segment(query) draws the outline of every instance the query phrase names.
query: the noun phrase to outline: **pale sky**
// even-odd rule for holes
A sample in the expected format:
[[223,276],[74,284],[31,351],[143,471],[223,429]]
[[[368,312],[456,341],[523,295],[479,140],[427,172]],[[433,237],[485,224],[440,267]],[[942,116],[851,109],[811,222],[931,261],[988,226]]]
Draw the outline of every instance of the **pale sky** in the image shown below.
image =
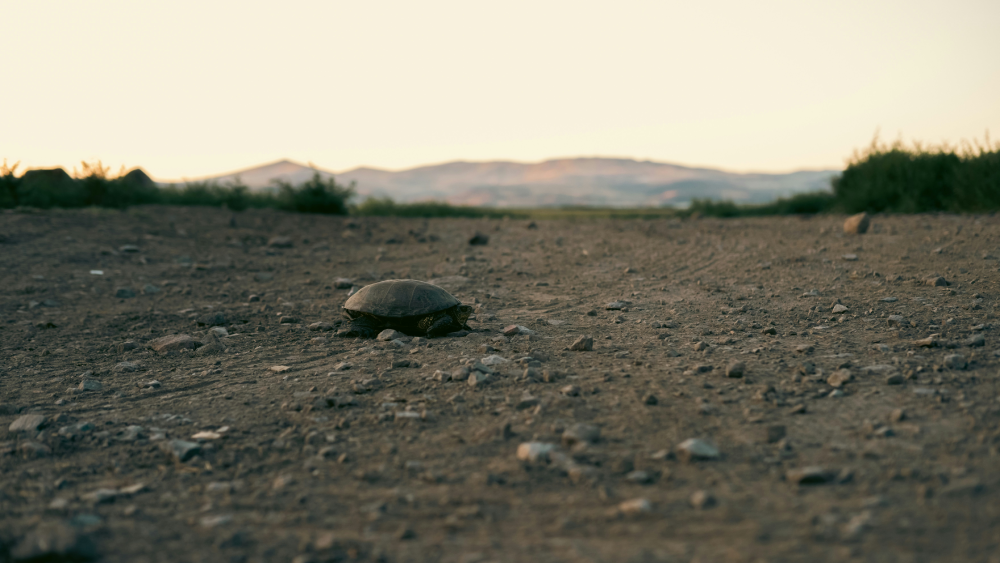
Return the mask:
[[854,149],[868,145],[877,129],[883,138],[937,142],[1000,136],[1000,7],[998,0],[812,1],[525,1],[479,2],[470,0],[340,1],[4,1],[0,26],[0,157],[30,167],[62,166],[70,170],[82,160],[101,160],[109,166],[141,166],[157,179],[197,178],[287,158],[338,172],[361,165],[395,169],[462,159],[536,161],[558,157],[593,156],[626,157],[745,171],[841,168]]

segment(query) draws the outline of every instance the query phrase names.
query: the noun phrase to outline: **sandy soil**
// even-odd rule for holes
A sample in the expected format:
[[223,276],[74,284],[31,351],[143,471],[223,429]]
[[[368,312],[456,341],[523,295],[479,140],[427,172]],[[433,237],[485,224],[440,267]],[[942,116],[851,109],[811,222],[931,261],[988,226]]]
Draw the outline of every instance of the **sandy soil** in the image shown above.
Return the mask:
[[[356,219],[180,208],[141,208],[126,212],[88,211],[0,214],[0,425],[10,431],[0,436],[0,560],[199,561],[440,561],[469,563],[495,561],[1000,561],[1000,500],[997,311],[1000,220],[994,217],[921,216],[877,217],[868,235],[844,236],[840,217],[733,220],[560,222]],[[337,277],[362,285],[393,277],[433,280],[476,309],[468,336],[389,342],[334,338],[348,289],[337,289]],[[197,348],[153,351],[151,342],[185,333]],[[593,351],[567,350],[579,337],[593,337]],[[490,237],[487,245],[468,245],[476,231]],[[936,275],[950,285],[927,284]]]

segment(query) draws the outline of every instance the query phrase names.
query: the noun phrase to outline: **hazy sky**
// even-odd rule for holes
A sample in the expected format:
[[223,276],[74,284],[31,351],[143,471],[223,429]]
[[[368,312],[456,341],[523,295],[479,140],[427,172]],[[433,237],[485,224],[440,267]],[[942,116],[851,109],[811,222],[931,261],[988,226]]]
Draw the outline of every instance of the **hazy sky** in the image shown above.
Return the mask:
[[195,178],[287,158],[338,171],[361,165],[395,169],[459,159],[536,161],[554,157],[617,156],[755,172],[841,166],[853,150],[869,143],[878,128],[884,138],[938,142],[1000,134],[1000,3],[996,0],[906,1],[543,1],[289,1],[31,1],[4,2],[0,35],[0,157],[32,167],[61,165],[70,169],[81,160],[101,159],[110,166],[141,166],[158,179]]

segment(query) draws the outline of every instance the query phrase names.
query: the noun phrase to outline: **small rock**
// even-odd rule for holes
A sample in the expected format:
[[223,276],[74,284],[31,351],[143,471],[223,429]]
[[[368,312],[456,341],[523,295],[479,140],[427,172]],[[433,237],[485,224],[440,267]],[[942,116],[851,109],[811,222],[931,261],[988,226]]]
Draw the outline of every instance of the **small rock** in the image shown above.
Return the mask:
[[578,423],[571,426],[564,431],[561,438],[563,444],[567,447],[571,447],[580,444],[587,444],[596,443],[600,438],[600,428],[594,425]]
[[620,301],[615,301],[607,304],[605,308],[608,310],[621,310],[625,308],[628,304],[628,303]]
[[902,326],[905,321],[904,317],[900,315],[890,315],[887,319],[887,323],[891,326]]
[[201,316],[196,319],[196,323],[200,326],[217,326],[226,324],[227,319],[224,313],[220,312],[212,312]]
[[[268,368],[270,372],[278,373],[282,373],[291,370],[291,366],[279,365],[275,365]],[[336,370],[336,366],[333,368]]]
[[201,447],[198,443],[181,440],[170,440],[162,444],[163,449],[171,454],[177,461],[184,462],[201,453]]
[[650,393],[646,393],[642,398],[643,404],[650,405],[655,405],[659,403],[658,398],[654,394]]
[[468,241],[469,245],[487,245],[489,241],[489,237],[481,233],[477,233],[472,237]]
[[503,329],[503,334],[508,337],[518,335],[533,335],[537,332],[520,325],[509,325]]
[[484,357],[480,361],[480,363],[486,366],[490,366],[506,364],[509,360],[498,355],[492,355]]
[[842,254],[842,259],[846,261],[857,261],[859,257],[855,254],[844,254],[843,256]]
[[354,366],[348,362],[340,362],[336,364],[331,368],[335,371],[345,371],[350,369]]
[[293,241],[291,237],[285,236],[276,236],[269,239],[267,244],[269,247],[276,248],[291,248],[293,245]]
[[932,348],[938,346],[938,342],[937,337],[939,335],[934,334],[922,339],[915,340],[913,343],[915,346],[922,347]]
[[715,498],[708,492],[703,490],[695,491],[690,498],[690,505],[697,510],[707,509],[715,506],[716,502]]
[[29,432],[37,431],[46,421],[46,417],[39,414],[28,414],[20,416],[9,425],[9,432],[18,432],[22,431]]
[[331,331],[334,329],[334,325],[326,322],[316,322],[308,325],[308,330],[313,331]]
[[138,371],[142,366],[136,362],[125,361],[117,364],[111,370],[116,373],[130,373]]
[[786,481],[801,485],[811,485],[828,483],[834,479],[834,474],[824,468],[817,466],[811,466],[807,467],[789,470],[786,474]]
[[640,484],[648,484],[654,481],[653,475],[646,471],[639,470],[635,470],[626,474],[625,479],[633,483]]
[[870,222],[869,214],[862,212],[847,218],[843,225],[843,230],[845,234],[863,234],[867,232]]
[[127,299],[136,297],[135,291],[130,288],[124,287],[120,287],[115,289],[115,298],[123,299]]
[[734,361],[736,360],[730,362],[727,366],[725,371],[725,375],[730,378],[739,378],[743,377],[745,370],[745,363],[741,361]]
[[255,281],[262,282],[270,281],[274,279],[274,274],[270,272],[256,272],[254,276]]
[[377,340],[386,342],[398,339],[408,339],[409,337],[403,333],[392,329],[386,329],[378,333]]
[[209,332],[219,338],[224,338],[229,336],[228,331],[223,327],[218,326],[211,328]]
[[849,310],[847,307],[841,304],[835,304],[832,308],[832,313],[843,313]]
[[902,421],[906,419],[906,414],[904,410],[899,408],[893,410],[890,414],[889,418],[891,422],[898,422]]
[[120,353],[123,353],[129,351],[134,350],[138,348],[138,344],[132,341],[125,341],[127,342],[120,343],[116,346],[116,350]]
[[616,509],[623,515],[628,516],[633,516],[651,512],[653,508],[652,504],[647,498],[638,498],[621,502]]
[[768,443],[775,443],[785,438],[786,434],[786,427],[782,425],[774,425],[767,428],[766,434],[766,438]]
[[24,457],[32,459],[46,457],[51,453],[51,449],[46,445],[34,442],[27,441],[19,444],[17,449]]
[[939,287],[945,287],[951,285],[945,278],[938,276],[934,277],[926,278],[925,283],[928,285]]
[[526,442],[519,445],[516,452],[516,456],[518,460],[534,463],[543,462],[548,462],[550,453],[555,450],[556,446],[552,444],[540,442]]
[[172,351],[187,350],[192,350],[201,345],[201,342],[186,334],[178,334],[161,337],[153,340],[148,345],[156,352],[162,354],[166,354]]
[[776,335],[777,333],[776,329],[773,327],[769,327],[762,330],[761,333],[767,335]]
[[94,380],[85,379],[79,384],[78,389],[85,392],[88,391],[101,391],[103,387],[102,383],[98,381]]
[[470,387],[478,387],[485,384],[489,382],[490,375],[478,371],[474,371],[470,373],[467,381]]
[[590,336],[580,336],[570,345],[569,349],[572,351],[592,351],[593,347],[594,339]]
[[980,334],[975,334],[966,340],[965,344],[970,347],[985,347],[985,339],[984,335]]
[[159,293],[162,290],[158,286],[151,284],[145,284],[142,290],[143,293],[147,295],[151,295]]
[[580,387],[575,385],[566,385],[559,391],[564,395],[571,397],[575,397],[580,395],[581,391]]
[[344,278],[336,278],[333,284],[334,288],[339,289],[350,289],[353,287],[354,283],[352,279]]
[[683,442],[676,447],[680,458],[686,461],[707,460],[719,459],[720,455],[719,450],[711,444],[703,440],[692,438]]
[[838,388],[842,387],[846,383],[852,380],[853,376],[850,370],[845,368],[845,369],[836,370],[827,378],[827,382],[831,387]]
[[299,324],[301,320],[293,316],[288,316],[286,315],[279,318],[279,324]]
[[886,381],[887,385],[898,385],[903,384],[905,380],[903,375],[897,373],[887,376]]
[[962,354],[949,354],[944,357],[944,366],[950,369],[957,370],[964,370],[967,366],[967,360]]

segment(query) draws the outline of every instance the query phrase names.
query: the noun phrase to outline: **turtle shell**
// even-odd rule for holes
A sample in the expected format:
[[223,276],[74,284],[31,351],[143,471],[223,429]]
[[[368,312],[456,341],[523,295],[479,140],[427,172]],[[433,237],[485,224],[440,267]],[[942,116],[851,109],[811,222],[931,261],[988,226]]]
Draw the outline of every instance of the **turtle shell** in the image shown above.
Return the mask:
[[460,301],[445,290],[432,284],[415,280],[403,279],[405,280],[388,280],[375,283],[364,287],[348,299],[344,305],[344,309],[365,313],[380,317],[397,318],[425,315],[445,310],[460,304]]

